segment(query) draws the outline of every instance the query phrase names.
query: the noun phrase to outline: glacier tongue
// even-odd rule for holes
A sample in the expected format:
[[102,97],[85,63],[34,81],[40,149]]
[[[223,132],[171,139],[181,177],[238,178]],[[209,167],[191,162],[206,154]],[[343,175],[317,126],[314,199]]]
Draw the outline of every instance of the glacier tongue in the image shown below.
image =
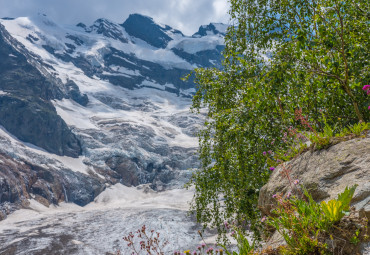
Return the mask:
[[[99,195],[92,203],[85,207],[79,207],[75,205],[62,203],[59,207],[47,208],[31,199],[30,208],[20,210],[12,214],[0,224],[0,242],[7,245],[0,247],[0,254],[6,254],[11,251],[15,251],[19,254],[32,254],[36,251],[40,254],[104,254],[120,250],[122,254],[132,254],[122,238],[146,225],[148,231],[153,230],[160,232],[160,240],[170,241],[164,250],[165,254],[171,254],[176,250],[194,249],[202,241],[197,233],[198,227],[186,212],[188,207],[187,202],[192,197],[192,191],[172,190],[158,193],[153,191],[144,192],[144,188],[140,190],[116,184]],[[211,237],[211,233],[206,232],[205,237]]]

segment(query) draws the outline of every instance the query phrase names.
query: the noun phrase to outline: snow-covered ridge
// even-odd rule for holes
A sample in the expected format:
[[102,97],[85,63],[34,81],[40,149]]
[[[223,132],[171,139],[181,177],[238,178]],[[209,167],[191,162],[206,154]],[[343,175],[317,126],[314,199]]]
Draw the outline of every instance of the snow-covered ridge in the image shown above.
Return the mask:
[[[180,78],[195,67],[204,66],[214,66],[221,62],[220,51],[223,45],[223,38],[219,33],[199,38],[185,36],[179,31],[165,25],[159,24],[149,17],[135,15],[131,18],[142,20],[142,27],[147,23],[151,26],[158,26],[159,30],[171,39],[165,48],[157,48],[147,42],[128,33],[123,24],[117,24],[107,19],[99,19],[89,26],[80,23],[76,26],[57,24],[44,15],[37,16],[0,20],[0,24],[31,54],[31,63],[37,63],[42,72],[54,79],[62,91],[66,91],[65,84],[72,84],[79,93],[87,98],[82,103],[70,96],[55,99],[51,101],[59,115],[78,138],[81,144],[83,161],[80,162],[79,169],[69,165],[63,166],[72,170],[86,174],[94,174],[104,179],[109,177],[104,174],[113,171],[122,177],[119,181],[127,185],[137,185],[143,183],[152,183],[154,188],[161,189],[167,186],[180,187],[190,175],[190,169],[197,167],[198,163],[195,153],[198,145],[196,134],[202,124],[202,119],[190,113],[191,97],[195,90],[193,84],[181,81]],[[5,96],[8,92],[0,90],[0,96]],[[49,159],[50,155],[40,155]]]
[[[41,56],[45,59],[51,61],[50,53],[48,54],[43,47],[45,45],[54,49],[55,53],[63,54],[67,53],[73,57],[83,56],[92,58],[96,61],[95,65],[100,66],[106,65],[102,59],[106,53],[105,49],[112,47],[117,49],[127,54],[132,54],[141,59],[157,63],[167,67],[174,63],[177,66],[189,70],[197,66],[172,52],[171,48],[176,48],[181,49],[191,54],[206,50],[213,50],[219,45],[223,45],[223,37],[218,34],[209,33],[207,39],[184,36],[181,32],[170,27],[161,24],[155,23],[158,27],[163,28],[164,32],[172,39],[165,49],[159,49],[154,47],[148,43],[127,33],[123,26],[102,18],[97,20],[89,27],[81,23],[76,26],[64,25],[58,25],[42,14],[31,17],[22,17],[11,20],[0,20],[0,21],[13,36],[24,45],[33,52]],[[223,33],[228,25],[212,23],[220,33]],[[203,42],[209,40],[210,44]]]
[[[125,249],[121,242],[123,234],[150,222],[150,226],[160,231],[173,242],[169,249],[193,247],[200,241],[195,233],[195,223],[185,214],[193,191],[180,190],[198,166],[197,152],[198,142],[196,134],[202,126],[203,116],[190,113],[191,98],[195,91],[194,83],[179,80],[195,67],[212,67],[220,65],[224,28],[221,24],[203,27],[205,34],[200,36],[184,36],[181,32],[166,25],[159,24],[149,17],[134,15],[129,23],[118,24],[106,19],[99,19],[92,24],[64,25],[57,24],[44,15],[12,19],[0,19],[0,44],[4,48],[0,55],[7,68],[0,70],[0,78],[5,77],[2,81],[14,77],[12,70],[26,78],[9,84],[0,81],[0,116],[15,116],[8,122],[0,122],[9,129],[0,128],[0,187],[11,187],[0,194],[0,219],[11,212],[30,203],[27,210],[18,211],[0,224],[0,243],[7,243],[6,247],[0,247],[0,254],[15,247],[27,252],[56,250],[55,243],[61,242],[58,252],[68,254],[89,254],[104,253],[112,249]],[[57,147],[53,154],[44,147],[25,142],[28,135],[38,138],[46,143],[53,143],[55,137],[50,137],[50,127],[58,129],[62,135],[57,137],[62,147]],[[158,32],[145,36],[135,27],[140,20],[142,29],[149,26]],[[22,140],[14,135],[17,130],[25,131]],[[48,123],[55,123],[60,120],[59,129],[57,125],[45,127]],[[63,151],[76,149],[67,156]],[[139,190],[133,187],[143,185],[145,189]],[[15,119],[20,122],[19,126],[13,124]]]

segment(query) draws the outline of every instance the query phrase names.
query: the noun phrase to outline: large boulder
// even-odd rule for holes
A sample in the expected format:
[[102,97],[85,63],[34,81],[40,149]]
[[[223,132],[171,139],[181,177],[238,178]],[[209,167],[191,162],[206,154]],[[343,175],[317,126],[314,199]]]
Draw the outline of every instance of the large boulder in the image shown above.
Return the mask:
[[[349,140],[332,146],[325,150],[311,151],[306,152],[285,164],[285,169],[289,171],[291,181],[298,180],[307,188],[312,196],[317,201],[336,199],[338,194],[344,191],[346,186],[358,185],[351,204],[358,210],[363,212],[370,219],[370,137],[369,137]],[[294,188],[286,177],[283,169],[280,165],[271,175],[268,183],[261,189],[258,204],[264,214],[268,215],[275,200],[272,196],[277,193],[281,193],[285,194]]]
[[[284,195],[296,189],[294,181],[299,179],[299,183],[304,185],[312,196],[315,201],[319,202],[325,200],[336,199],[339,193],[343,192],[346,186],[358,185],[351,204],[359,212],[361,217],[365,216],[370,220],[370,137],[368,133],[367,137],[348,140],[332,146],[327,149],[306,152],[287,163],[276,168],[272,174],[267,184],[263,186],[260,192],[258,205],[264,215],[270,215],[272,207],[276,204],[276,199],[271,196],[278,193]],[[282,237],[275,233],[267,244],[276,247],[284,242]],[[289,178],[287,178],[286,172],[289,172]]]

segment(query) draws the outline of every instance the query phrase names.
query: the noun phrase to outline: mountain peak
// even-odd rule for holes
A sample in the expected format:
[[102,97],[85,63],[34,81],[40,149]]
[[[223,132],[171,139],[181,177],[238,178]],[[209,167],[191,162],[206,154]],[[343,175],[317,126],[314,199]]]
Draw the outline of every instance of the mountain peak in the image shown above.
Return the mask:
[[122,29],[118,24],[105,18],[99,18],[89,27],[82,23],[77,24],[77,26],[82,28],[87,32],[89,33],[94,32],[98,34],[101,34],[109,38],[113,38],[114,39],[119,40],[124,43],[128,42],[127,38],[124,35]]
[[225,36],[228,26],[228,25],[221,23],[211,23],[208,25],[204,25],[200,26],[199,30],[192,36],[195,37],[201,37],[209,35],[220,35]]
[[144,15],[138,14],[130,14],[128,18],[122,25],[125,29],[127,33],[146,42],[151,45],[158,48],[165,48],[169,42],[173,39],[166,33],[170,31],[173,33],[178,33],[182,34],[180,31],[174,30],[169,26],[165,25],[165,26],[159,24],[154,21],[153,18]]

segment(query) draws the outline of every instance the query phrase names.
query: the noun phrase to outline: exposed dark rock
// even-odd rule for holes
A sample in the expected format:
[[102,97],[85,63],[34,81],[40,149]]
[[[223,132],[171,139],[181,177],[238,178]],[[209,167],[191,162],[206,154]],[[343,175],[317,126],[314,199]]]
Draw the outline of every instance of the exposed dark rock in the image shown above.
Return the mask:
[[[70,130],[64,121],[58,116],[54,107],[48,100],[55,99],[63,99],[63,93],[60,88],[46,77],[41,74],[39,70],[28,62],[26,57],[7,43],[12,39],[0,23],[0,89],[7,93],[0,96],[0,124],[19,139],[26,142],[32,143],[48,151],[61,155],[76,157],[81,154],[81,149],[78,141],[76,137]],[[11,42],[17,45],[16,41]]]
[[23,161],[17,161],[3,154],[0,154],[0,213],[2,212],[3,216],[10,213],[14,210],[25,206],[25,200],[33,197],[38,201],[45,205],[53,204],[57,204],[63,201],[72,202],[77,204],[83,206],[90,202],[101,192],[105,189],[104,183],[96,178],[79,173],[73,172],[69,170],[58,171],[39,166]]
[[[101,34],[109,38],[112,38],[121,41],[122,43],[126,43],[128,42],[127,38],[125,38],[122,32],[122,28],[106,19],[101,18],[101,19],[96,20],[93,25],[88,28],[84,27],[86,32],[90,32],[94,31],[99,34]],[[82,27],[81,24],[80,27]]]
[[[68,38],[72,40],[72,42],[73,40],[75,44],[79,46],[83,45],[84,43],[81,39],[76,36],[72,35],[67,35],[66,38]],[[80,22],[79,24],[81,24]]]
[[168,26],[164,28],[155,23],[152,18],[138,14],[132,14],[128,16],[130,17],[121,25],[125,28],[126,32],[135,37],[141,39],[151,45],[158,48],[165,48],[169,42],[173,39],[164,32],[172,30],[172,28]]
[[72,99],[76,102],[83,106],[85,106],[87,105],[89,101],[87,95],[85,94],[81,94],[81,93],[78,87],[74,81],[70,80],[68,80],[68,81],[65,85],[71,98]]
[[218,31],[214,23],[210,23],[209,25],[204,25],[200,26],[199,30],[192,36],[194,37],[198,37],[207,36],[208,33],[219,34],[225,36],[225,35],[224,31]]
[[221,68],[220,58],[221,54],[221,53],[224,49],[224,46],[220,45],[213,50],[210,50],[200,51],[194,54],[191,54],[179,49],[175,48],[170,49],[175,53],[175,54],[193,64],[195,64],[206,67],[215,67]]
[[79,141],[59,115],[57,115],[56,110],[50,102],[45,101],[35,98],[21,98],[9,95],[2,95],[0,98],[0,124],[19,139],[25,142],[31,143],[53,153],[60,155],[64,155],[74,157],[78,157],[81,153],[81,149]]

